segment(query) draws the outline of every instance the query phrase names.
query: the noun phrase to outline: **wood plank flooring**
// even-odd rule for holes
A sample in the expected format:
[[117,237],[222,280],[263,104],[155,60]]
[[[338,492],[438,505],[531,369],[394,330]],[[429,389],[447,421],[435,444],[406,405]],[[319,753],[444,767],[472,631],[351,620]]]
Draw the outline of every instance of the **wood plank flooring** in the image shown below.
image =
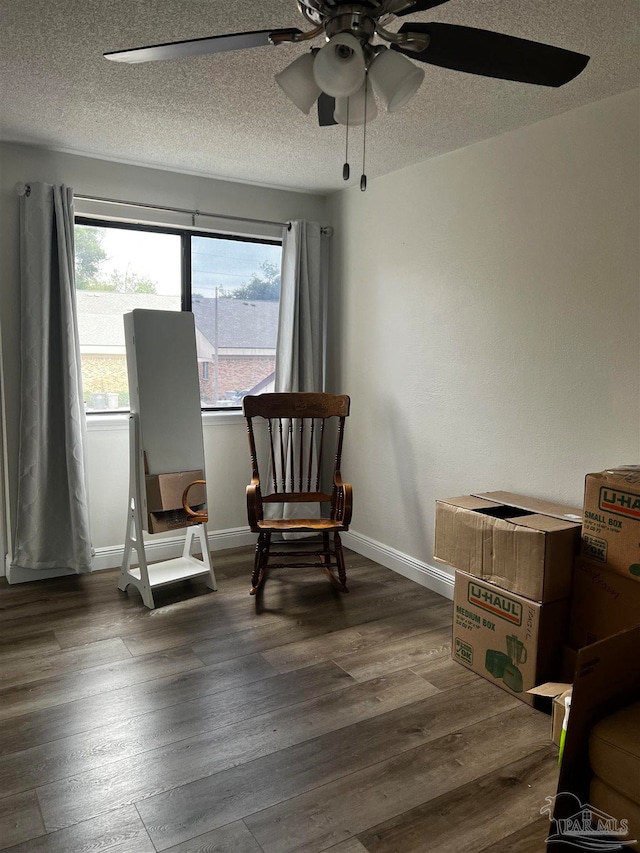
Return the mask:
[[16,586],[0,581],[0,850],[23,853],[407,853],[468,851],[534,853],[543,851],[549,821],[539,816],[545,797],[556,793],[556,753],[549,741],[549,718],[450,660],[451,602],[360,556],[346,552],[350,594],[341,596],[319,571],[274,570],[261,600],[248,596],[253,548],[214,553],[218,593],[195,579],[156,592],[157,610],[147,611],[135,589],[126,594],[117,591],[117,570]]

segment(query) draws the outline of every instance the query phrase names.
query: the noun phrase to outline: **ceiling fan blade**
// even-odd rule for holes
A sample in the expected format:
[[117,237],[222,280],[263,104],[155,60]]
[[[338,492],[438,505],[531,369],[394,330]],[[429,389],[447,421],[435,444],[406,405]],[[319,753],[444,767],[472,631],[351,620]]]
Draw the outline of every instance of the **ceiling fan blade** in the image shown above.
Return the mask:
[[404,23],[398,32],[427,34],[430,38],[428,46],[421,52],[412,51],[397,45],[390,46],[410,58],[442,67],[484,76],[548,86],[558,87],[570,81],[584,69],[589,60],[588,56],[560,48],[490,31],[463,26],[440,23]]
[[113,61],[135,64],[152,61],[178,59],[196,55],[209,54],[272,45],[272,36],[279,36],[281,40],[286,41],[288,36],[293,36],[302,32],[296,28],[265,30],[223,35],[148,46],[119,51],[105,53],[104,57]]
[[449,2],[449,0],[416,0],[410,7],[394,12],[397,17],[401,17],[406,15],[429,10],[445,3]]
[[335,98],[323,92],[322,91],[317,101],[318,113],[318,119],[320,127],[335,125],[338,123],[334,118],[335,104]]

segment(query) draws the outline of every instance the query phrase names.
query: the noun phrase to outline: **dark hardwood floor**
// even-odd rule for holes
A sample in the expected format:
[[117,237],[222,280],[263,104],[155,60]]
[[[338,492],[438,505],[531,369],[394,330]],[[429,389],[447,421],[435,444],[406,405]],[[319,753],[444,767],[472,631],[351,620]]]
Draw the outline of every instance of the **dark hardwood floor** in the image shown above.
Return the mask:
[[156,591],[157,610],[147,611],[135,589],[126,594],[117,591],[117,570],[16,586],[0,581],[0,847],[17,853],[305,853],[543,852],[548,823],[539,810],[557,784],[556,752],[549,742],[549,719],[450,660],[451,602],[347,550],[350,594],[341,596],[319,571],[275,570],[258,602],[248,595],[253,548],[213,553],[219,590],[212,593],[198,580]]

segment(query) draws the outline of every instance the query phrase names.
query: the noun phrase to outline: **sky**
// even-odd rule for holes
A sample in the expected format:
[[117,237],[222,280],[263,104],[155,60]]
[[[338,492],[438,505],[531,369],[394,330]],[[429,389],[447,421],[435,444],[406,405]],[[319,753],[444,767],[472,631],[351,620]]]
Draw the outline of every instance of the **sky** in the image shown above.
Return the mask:
[[[146,276],[156,283],[158,294],[180,296],[180,237],[176,235],[111,228],[106,228],[103,246],[109,258],[102,265],[102,271],[108,273],[115,269],[125,272],[128,266],[130,271]],[[192,241],[193,271],[193,290],[207,296],[214,296],[216,287],[232,289],[245,283],[256,273],[260,271],[260,264],[265,260],[280,266],[281,246],[207,237],[193,236]]]

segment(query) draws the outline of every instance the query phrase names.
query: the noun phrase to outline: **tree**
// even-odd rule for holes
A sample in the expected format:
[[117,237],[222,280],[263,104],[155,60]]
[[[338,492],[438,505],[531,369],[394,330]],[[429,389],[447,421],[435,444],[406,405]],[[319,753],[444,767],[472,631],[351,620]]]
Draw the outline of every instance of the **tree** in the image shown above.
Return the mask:
[[272,262],[264,260],[260,265],[260,273],[254,273],[252,277],[249,281],[232,293],[233,297],[238,299],[259,301],[264,300],[278,301],[280,294],[280,269],[278,265]]
[[112,271],[107,281],[101,285],[101,290],[108,290],[119,293],[149,293],[154,294],[157,292],[156,285],[149,277],[131,270],[127,267],[125,271],[116,270]]
[[156,294],[157,286],[155,282],[147,276],[130,270],[129,265],[124,271],[114,270],[107,274],[101,269],[103,264],[109,257],[103,245],[107,229],[93,226],[75,225],[75,256],[76,288],[84,290],[124,293],[147,293]]
[[107,254],[103,246],[105,235],[105,229],[91,226],[75,225],[75,261],[76,283],[77,289],[95,289],[100,271],[101,264],[107,259]]

